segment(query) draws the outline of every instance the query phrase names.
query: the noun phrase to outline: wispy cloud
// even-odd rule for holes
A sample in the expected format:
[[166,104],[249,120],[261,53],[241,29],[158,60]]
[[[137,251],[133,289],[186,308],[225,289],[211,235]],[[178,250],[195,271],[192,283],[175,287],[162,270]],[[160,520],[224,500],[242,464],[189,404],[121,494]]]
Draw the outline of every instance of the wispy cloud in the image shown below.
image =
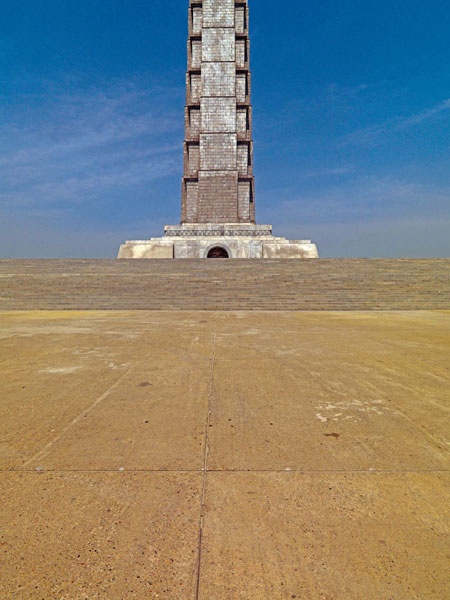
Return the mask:
[[321,178],[329,178],[345,176],[352,175],[355,171],[355,167],[351,165],[347,166],[326,167],[308,170],[300,171],[299,174],[299,180],[309,180]]
[[[320,223],[332,221],[337,223],[342,222],[352,223],[367,219],[400,218],[405,214],[415,218],[424,215],[431,216],[435,215],[450,218],[450,187],[426,185],[422,183],[399,180],[391,177],[365,176],[357,176],[344,183],[324,185],[318,185],[317,189],[303,194],[296,189],[272,189],[258,194],[262,205],[261,212],[265,213],[264,218],[281,225],[288,223]],[[274,196],[279,199],[274,209],[271,200]]]
[[106,89],[93,89],[68,95],[64,90],[52,90],[37,101],[23,105],[19,102],[8,114],[8,120],[0,128],[0,206],[5,210],[27,209],[40,211],[60,209],[102,197],[112,190],[128,189],[131,193],[134,186],[140,186],[179,171],[182,133],[182,120],[175,106],[182,105],[179,101],[180,90],[145,89],[133,83],[122,82]]
[[388,119],[379,124],[374,125],[359,129],[345,136],[341,146],[352,145],[375,146],[382,143],[387,140],[390,135],[418,126],[450,110],[450,99],[446,99],[438,104],[431,108],[422,110],[415,114],[407,116],[399,116]]
[[[312,239],[318,244],[321,255],[333,257],[346,256],[424,256],[450,256],[450,187],[431,186],[416,182],[407,182],[387,177],[357,177],[338,185],[317,186],[317,191],[299,194],[298,190],[278,189],[260,193],[260,221],[273,223],[275,233],[293,239]],[[271,199],[275,197],[279,199],[275,208]]]
[[307,225],[301,224],[296,227],[290,226],[278,232],[292,237],[308,237],[318,244],[319,252],[322,257],[450,257],[450,243],[448,233],[450,229],[450,217],[411,217],[406,214],[401,217],[392,218],[362,219],[355,223],[337,223],[332,221]]

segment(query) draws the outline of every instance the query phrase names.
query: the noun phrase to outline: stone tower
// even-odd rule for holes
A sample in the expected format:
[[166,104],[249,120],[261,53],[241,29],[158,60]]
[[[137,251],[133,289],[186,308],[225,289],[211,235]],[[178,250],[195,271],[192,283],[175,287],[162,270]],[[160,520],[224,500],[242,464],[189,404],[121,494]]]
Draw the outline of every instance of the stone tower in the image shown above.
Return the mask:
[[186,78],[187,97],[185,115],[184,166],[182,182],[181,219],[180,225],[166,226],[164,237],[141,241],[128,241],[119,249],[119,258],[314,258],[318,256],[317,247],[308,240],[290,241],[273,235],[271,225],[257,225],[255,219],[255,186],[253,172],[253,156],[250,57],[248,0],[189,0],[188,35],[188,64]]
[[187,100],[185,116],[186,128],[184,159],[184,174],[182,188],[182,223],[255,223],[254,188],[251,129],[252,119],[250,99],[251,86],[249,64],[248,9],[247,0],[237,2],[233,0],[191,0],[189,9],[188,70],[186,79],[187,87]]

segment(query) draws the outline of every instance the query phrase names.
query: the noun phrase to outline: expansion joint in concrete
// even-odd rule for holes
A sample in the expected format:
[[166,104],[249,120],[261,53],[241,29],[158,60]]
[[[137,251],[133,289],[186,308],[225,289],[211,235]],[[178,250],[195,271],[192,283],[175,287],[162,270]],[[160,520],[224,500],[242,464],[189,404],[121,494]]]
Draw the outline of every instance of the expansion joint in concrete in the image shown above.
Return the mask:
[[205,510],[205,506],[207,487],[208,466],[209,446],[209,433],[211,416],[212,404],[214,392],[214,375],[217,329],[217,317],[214,326],[210,372],[208,392],[208,397],[207,412],[205,422],[204,447],[203,457],[201,503],[199,523],[198,544],[198,555],[197,570],[195,592],[195,600],[198,600],[200,591],[201,564]]

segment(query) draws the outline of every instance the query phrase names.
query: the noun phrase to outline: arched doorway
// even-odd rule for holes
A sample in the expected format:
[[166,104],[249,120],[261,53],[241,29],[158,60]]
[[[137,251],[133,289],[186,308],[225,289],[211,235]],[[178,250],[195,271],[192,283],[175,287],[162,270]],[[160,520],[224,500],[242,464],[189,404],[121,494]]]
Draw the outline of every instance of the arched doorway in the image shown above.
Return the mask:
[[228,251],[224,248],[219,246],[215,246],[209,250],[208,255],[207,253],[207,258],[221,259],[225,259],[229,258],[229,256]]

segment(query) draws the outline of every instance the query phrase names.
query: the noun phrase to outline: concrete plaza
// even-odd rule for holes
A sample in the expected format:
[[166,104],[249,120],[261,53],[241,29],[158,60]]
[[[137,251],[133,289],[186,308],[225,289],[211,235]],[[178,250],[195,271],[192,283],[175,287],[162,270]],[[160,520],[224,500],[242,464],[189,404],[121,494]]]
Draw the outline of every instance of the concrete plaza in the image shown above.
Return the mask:
[[1,397],[0,402],[0,599],[118,599],[285,600],[441,600],[450,597],[450,463],[449,448],[450,312],[162,312],[33,312],[0,312]]

